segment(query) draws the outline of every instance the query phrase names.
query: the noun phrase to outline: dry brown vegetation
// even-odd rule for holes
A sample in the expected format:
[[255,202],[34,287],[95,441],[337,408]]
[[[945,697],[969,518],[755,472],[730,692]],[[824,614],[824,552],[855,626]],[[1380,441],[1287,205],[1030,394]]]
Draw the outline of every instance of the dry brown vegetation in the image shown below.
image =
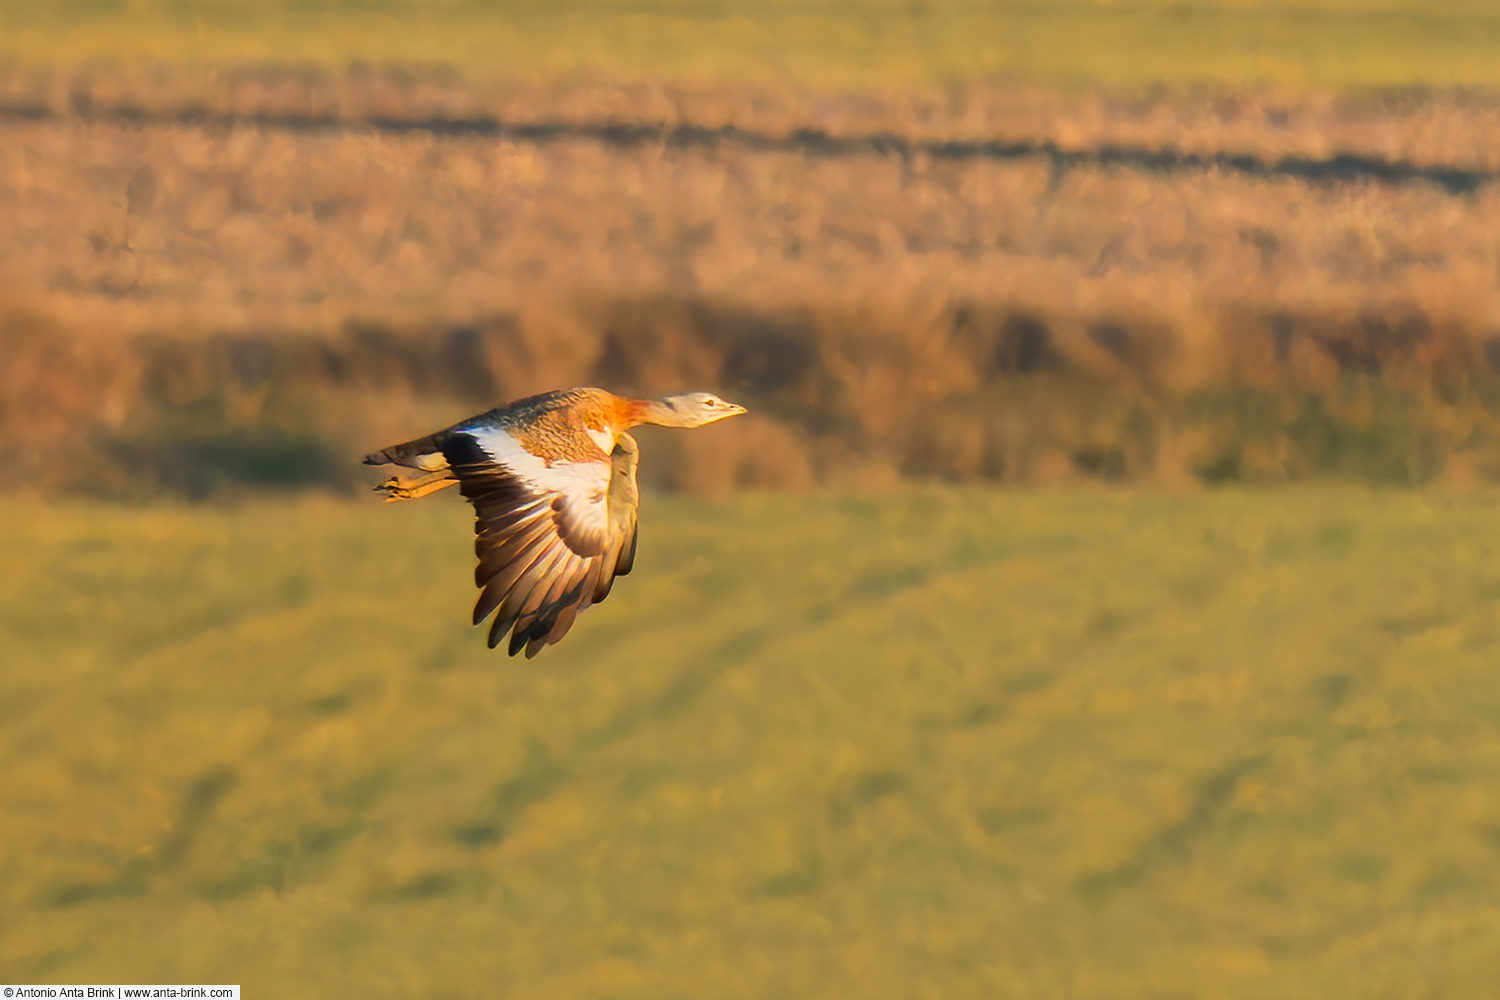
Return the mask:
[[466,85],[441,73],[187,72],[61,74],[6,72],[0,136],[0,440],[28,480],[107,492],[158,484],[196,495],[240,482],[345,484],[343,456],[530,391],[583,382],[639,393],[688,386],[721,389],[756,412],[710,441],[665,436],[650,443],[656,485],[701,490],[924,477],[1048,482],[1080,476],[1167,481],[1298,478],[1328,472],[1398,482],[1500,478],[1500,198],[1497,100],[1474,93],[1296,100],[1263,91],[1118,95],[995,84],[890,94],[811,94],[788,89]]

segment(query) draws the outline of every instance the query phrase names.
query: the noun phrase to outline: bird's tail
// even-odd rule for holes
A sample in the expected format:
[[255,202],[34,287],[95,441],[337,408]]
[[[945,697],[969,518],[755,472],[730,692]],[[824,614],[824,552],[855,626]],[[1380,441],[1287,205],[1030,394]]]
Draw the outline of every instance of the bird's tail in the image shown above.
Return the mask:
[[441,433],[392,446],[365,456],[363,460],[364,464],[377,466],[391,464],[421,471],[422,475],[412,476],[398,474],[373,488],[383,494],[386,502],[419,498],[456,483],[457,479],[449,469],[449,463],[441,450]]
[[429,472],[447,468],[448,464],[442,449],[442,432],[400,444],[366,455],[363,460],[364,464],[375,466],[393,464]]

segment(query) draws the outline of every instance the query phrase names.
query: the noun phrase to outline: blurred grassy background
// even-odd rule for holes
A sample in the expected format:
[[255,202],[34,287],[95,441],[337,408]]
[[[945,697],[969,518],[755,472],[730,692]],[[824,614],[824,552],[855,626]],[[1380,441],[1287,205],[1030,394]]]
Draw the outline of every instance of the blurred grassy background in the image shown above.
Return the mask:
[[890,87],[1000,75],[1038,80],[1132,85],[1187,82],[1274,83],[1297,87],[1492,85],[1500,81],[1500,17],[1485,0],[1218,0],[763,0],[754,4],[709,0],[571,0],[542,4],[500,0],[305,2],[297,0],[53,0],[43,3],[6,0],[0,7],[0,54],[43,61],[123,60],[345,64],[354,62],[443,64],[472,74],[552,78],[578,75],[653,81],[681,78],[723,82],[790,80],[820,86]]
[[0,459],[43,488],[110,494],[166,490],[190,497],[270,482],[348,486],[344,473],[316,474],[324,456],[369,450],[490,403],[571,382],[648,395],[710,384],[752,407],[715,448],[685,444],[655,459],[659,485],[698,491],[929,479],[1017,483],[1286,481],[1325,475],[1414,484],[1500,482],[1500,116],[1500,21],[1481,4],[1263,3],[892,4],[401,4],[0,4],[0,343]]
[[1484,995],[1500,969],[1500,805],[1489,792],[1500,768],[1494,657],[1500,638],[1500,544],[1493,541],[1497,496],[1302,488],[1192,496],[923,489],[885,497],[744,496],[726,504],[655,497],[645,509],[638,571],[535,664],[498,659],[466,624],[468,521],[456,498],[383,508],[309,499],[238,507],[125,507],[6,499],[0,511],[0,632],[8,666],[0,675],[0,970],[19,981],[235,981],[266,997],[761,997],[780,996],[1368,997]]
[[[1479,0],[993,3],[24,3],[0,0],[0,457],[15,484],[0,504],[0,981],[241,981],[249,995],[285,997],[1474,997],[1500,981],[1500,688],[1491,675],[1500,633],[1500,244],[1500,17]],[[698,432],[647,434],[638,570],[535,664],[497,657],[468,624],[471,515],[453,495],[391,508],[354,498],[355,456],[527,392],[592,381],[632,393],[706,387],[752,406],[751,416]]]

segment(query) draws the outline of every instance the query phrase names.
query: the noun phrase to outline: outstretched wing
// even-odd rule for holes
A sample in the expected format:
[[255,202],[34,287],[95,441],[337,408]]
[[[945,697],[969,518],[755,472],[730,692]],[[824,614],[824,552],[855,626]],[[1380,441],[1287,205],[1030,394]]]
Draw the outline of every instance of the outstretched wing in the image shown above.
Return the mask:
[[482,589],[472,617],[476,625],[494,612],[488,640],[492,648],[509,632],[509,651],[512,656],[524,649],[528,658],[564,636],[580,611],[608,595],[614,576],[628,571],[634,550],[636,497],[634,441],[607,460],[545,463],[500,428],[478,428],[452,433],[443,450],[463,494],[476,508],[476,585]]
[[612,541],[612,551],[606,555],[606,564],[613,563],[613,571],[602,580],[602,591],[595,596],[596,603],[608,594],[614,577],[627,575],[633,567],[637,542],[637,511],[639,499],[636,476],[639,451],[636,441],[628,433],[619,433],[611,458],[612,470],[608,501]]

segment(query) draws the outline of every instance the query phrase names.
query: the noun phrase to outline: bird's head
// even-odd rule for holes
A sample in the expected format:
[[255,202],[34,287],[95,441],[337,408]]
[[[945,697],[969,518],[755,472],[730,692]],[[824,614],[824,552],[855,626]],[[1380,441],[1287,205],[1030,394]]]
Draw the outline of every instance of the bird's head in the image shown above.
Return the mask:
[[681,422],[681,426],[700,426],[726,418],[745,413],[746,409],[739,405],[728,402],[711,393],[697,392],[663,398],[662,403],[672,411]]

